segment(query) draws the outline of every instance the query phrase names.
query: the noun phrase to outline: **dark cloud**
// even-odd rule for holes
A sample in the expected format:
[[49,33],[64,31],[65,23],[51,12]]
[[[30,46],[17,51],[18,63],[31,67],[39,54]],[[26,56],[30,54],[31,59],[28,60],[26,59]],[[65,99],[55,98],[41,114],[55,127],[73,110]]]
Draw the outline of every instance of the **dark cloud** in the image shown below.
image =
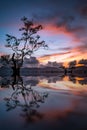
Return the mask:
[[87,52],[87,43],[84,44],[79,46],[78,47],[78,51],[82,52],[83,53]]
[[75,19],[75,17],[73,16],[65,16],[61,18],[58,20],[57,26],[59,27],[64,26],[69,26],[69,24],[73,22]]
[[86,16],[87,12],[87,0],[64,0],[66,1],[60,0],[47,0],[49,1],[44,0],[44,3],[43,1],[41,2],[38,0],[37,1],[37,5],[39,5],[39,9],[33,13],[33,17],[35,20],[40,22],[44,24],[45,23],[50,24],[50,23],[54,25],[55,27],[59,29],[59,28],[63,28],[66,30],[63,30],[69,33],[74,34],[74,37],[80,40],[81,42],[83,38],[83,37],[87,37],[85,35],[87,32],[87,25],[85,19],[84,19],[79,15]]
[[64,51],[68,51],[72,49],[71,47],[65,47],[63,48],[59,48],[59,50]]
[[51,56],[49,57],[54,56],[59,56],[63,55],[61,56],[68,54],[72,53],[70,52],[72,51],[66,51],[68,52],[63,52],[59,53],[51,54],[41,56],[41,58],[47,57]]
[[41,14],[39,13],[40,14],[34,13],[33,12],[32,16],[35,22],[40,22],[44,24],[45,23],[50,23],[54,20],[52,19],[58,19],[58,15],[55,15],[55,12],[50,13],[50,12],[45,13],[45,12]]
[[58,22],[54,25],[59,28],[64,27],[65,28],[67,32],[74,32],[72,33],[76,32],[74,33],[84,31],[85,29],[84,25],[78,24],[76,23],[79,21],[75,20],[76,18],[75,17],[77,16],[66,16],[68,17],[64,16],[66,17],[62,17],[57,21]]
[[85,29],[84,26],[80,25],[75,25],[73,24],[77,21],[75,21],[75,17],[73,16],[69,16],[65,17],[59,18],[61,19],[57,21],[56,27],[60,28],[63,27],[65,28],[67,32],[77,32],[81,31]]
[[[59,50],[63,51],[66,53],[73,52],[73,50],[77,51],[82,53],[87,52],[87,43],[84,43],[86,44],[75,46],[77,47],[69,47],[59,48]],[[65,51],[66,51],[67,52],[65,52]],[[61,53],[60,52],[60,54],[61,54]]]
[[76,9],[77,9],[86,5],[87,5],[87,0],[76,0],[77,2],[75,8]]
[[[14,23],[18,24],[18,20],[24,15],[30,18],[32,17],[32,18],[38,22],[41,22],[42,24],[46,23],[48,24],[52,23],[56,28],[65,28],[66,32],[68,32],[74,34],[75,37],[79,39],[85,43],[87,40],[86,38],[87,36],[85,35],[87,31],[87,21],[78,15],[86,16],[87,14],[87,0],[15,0],[14,2],[11,0],[2,0],[4,1],[0,1],[0,17],[1,17],[0,21],[0,25],[2,25],[2,23],[8,25],[7,23],[9,23],[9,25],[11,25],[10,23]],[[85,40],[83,41],[83,38],[85,38]]]
[[79,11],[81,15],[87,17],[87,5],[85,5],[85,6],[80,8]]
[[87,18],[87,0],[79,0],[79,4],[77,4],[76,8],[76,12],[80,14],[82,17]]
[[71,47],[61,47],[63,48],[58,48],[48,49],[51,51],[69,51],[73,48]]

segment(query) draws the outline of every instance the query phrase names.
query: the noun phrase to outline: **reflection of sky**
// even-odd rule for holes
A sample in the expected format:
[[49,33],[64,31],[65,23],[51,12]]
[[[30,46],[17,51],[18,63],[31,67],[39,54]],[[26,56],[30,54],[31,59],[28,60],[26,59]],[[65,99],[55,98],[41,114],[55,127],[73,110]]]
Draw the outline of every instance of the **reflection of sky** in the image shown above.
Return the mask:
[[[11,86],[10,84],[10,88],[5,88],[0,90],[0,114],[1,112],[0,121],[0,129],[19,129],[24,130],[24,128],[29,129],[33,128],[37,129],[41,129],[41,127],[49,129],[51,125],[51,129],[62,128],[62,129],[69,128],[70,130],[72,122],[76,125],[73,126],[74,129],[81,128],[87,128],[87,122],[86,124],[87,116],[87,101],[86,96],[87,98],[87,93],[83,94],[84,95],[79,95],[76,92],[72,93],[69,91],[58,91],[52,90],[52,89],[48,91],[48,89],[38,87],[38,85],[32,87],[33,93],[36,89],[39,93],[47,92],[48,93],[48,97],[46,98],[45,102],[41,104],[39,102],[40,107],[39,108],[35,107],[32,106],[31,109],[29,107],[27,108],[31,110],[30,113],[33,110],[35,110],[32,117],[32,114],[27,113],[26,109],[25,109],[20,105],[18,106],[13,108],[13,110],[6,111],[7,109],[6,103],[4,99],[3,101],[4,98],[8,98],[16,91],[16,87],[14,91]],[[20,102],[20,104],[22,103],[26,104],[26,102],[24,102],[23,95],[20,93],[18,94],[22,97],[20,98],[18,95],[18,99],[21,99]],[[64,82],[68,80],[68,76],[63,79]],[[57,85],[59,82],[62,83],[60,82],[62,81],[57,81]],[[38,114],[34,115],[36,111],[37,113]],[[46,80],[42,80],[45,82],[46,82]],[[28,104],[29,103],[28,101],[30,100],[27,100]],[[41,117],[40,119],[40,115],[42,115]],[[28,120],[31,119],[33,120]],[[59,86],[55,86],[57,87]],[[71,85],[72,87],[72,84]],[[19,89],[20,91],[20,88]]]
[[[42,39],[46,41],[46,44],[47,42],[49,46],[49,50],[47,51],[42,50],[42,49],[37,52],[36,53],[35,55],[39,57],[39,61],[43,63],[47,62],[48,60],[62,62],[68,62],[75,59],[78,60],[79,60],[85,56],[86,59],[87,51],[87,23],[87,1],[85,0],[65,0],[67,1],[61,0],[56,0],[52,1],[48,0],[36,0],[38,1],[32,0],[15,0],[15,2],[14,2],[10,0],[7,1],[3,0],[4,1],[0,1],[0,18],[1,16],[0,23],[0,49],[0,53],[9,53],[9,51],[2,47],[5,43],[5,38],[6,40],[5,34],[11,34],[15,35],[19,37],[18,28],[21,24],[20,22],[20,18],[23,16],[27,16],[28,18],[32,18],[37,22],[43,25],[44,27],[43,31],[41,33],[40,31],[41,39]],[[50,55],[53,58],[51,59],[50,60]],[[61,55],[61,58],[58,56]],[[68,52],[68,56],[66,56],[67,54]],[[56,53],[56,58],[55,56]],[[76,53],[77,51],[77,55]],[[84,51],[84,55],[83,53]],[[41,58],[42,56],[42,60]],[[45,57],[45,61],[44,59]]]
[[[76,93],[76,90],[78,92],[79,91],[83,92],[82,91],[84,92],[87,91],[87,83],[85,83],[85,79],[83,78],[81,78],[75,77],[76,81],[74,82],[75,81],[70,81],[68,77],[64,77],[63,80],[61,78],[58,82],[57,78],[55,83],[55,78],[53,82],[53,78],[50,79],[50,77],[47,81],[47,79],[40,80],[39,85],[39,86],[51,89],[57,90],[61,90],[68,91],[66,90],[70,91],[71,89],[71,91]],[[80,81],[83,81],[83,84],[80,83]]]
[[[30,85],[31,83],[32,87],[34,84],[34,86],[36,85],[42,88],[45,88],[55,90],[64,90],[68,91],[66,90],[77,91],[83,91],[83,92],[87,91],[87,78],[85,77],[69,77],[67,76],[63,77],[59,76],[61,77],[57,76],[48,76],[50,77],[39,76],[35,77],[34,75],[33,77],[31,76],[27,77],[29,76],[25,77],[23,77],[23,81],[25,85]],[[12,79],[8,77],[4,79],[4,77],[1,77],[0,80],[0,85],[4,84],[8,86],[10,84],[8,84],[9,82],[9,78],[10,80]],[[3,90],[2,86],[0,89],[1,90]],[[11,80],[10,82],[12,82]]]

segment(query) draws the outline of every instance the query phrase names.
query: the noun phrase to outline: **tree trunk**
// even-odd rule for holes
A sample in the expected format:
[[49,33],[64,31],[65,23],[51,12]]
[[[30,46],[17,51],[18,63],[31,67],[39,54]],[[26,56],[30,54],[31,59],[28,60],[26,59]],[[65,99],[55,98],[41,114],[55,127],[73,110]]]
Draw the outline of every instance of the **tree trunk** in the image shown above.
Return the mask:
[[13,73],[12,75],[15,76],[15,75],[20,76],[20,68],[12,67]]
[[20,71],[21,67],[23,64],[23,56],[25,55],[22,55],[22,59],[21,60],[15,59],[15,53],[13,53],[12,57],[13,67],[12,68],[13,72],[13,76],[18,75],[16,76],[20,76]]
[[15,75],[20,76],[20,68],[17,64],[17,60],[13,57],[15,57],[15,53],[13,53],[12,58],[13,65],[12,68],[13,72],[12,76],[17,76]]

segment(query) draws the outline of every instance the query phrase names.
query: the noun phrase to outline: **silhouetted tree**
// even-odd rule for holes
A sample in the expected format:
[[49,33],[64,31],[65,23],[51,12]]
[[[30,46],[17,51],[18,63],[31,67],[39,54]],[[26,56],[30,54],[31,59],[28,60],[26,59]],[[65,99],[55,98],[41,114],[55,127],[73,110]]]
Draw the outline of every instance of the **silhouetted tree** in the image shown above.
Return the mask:
[[31,56],[32,55],[34,51],[36,51],[41,47],[46,48],[48,47],[46,43],[44,42],[46,41],[40,41],[40,37],[41,36],[37,35],[38,31],[42,30],[43,29],[42,25],[36,25],[33,23],[34,22],[27,19],[29,18],[24,17],[20,20],[23,22],[23,27],[20,28],[19,31],[22,31],[21,38],[18,38],[14,36],[6,34],[8,35],[6,35],[7,37],[6,41],[7,41],[6,47],[8,47],[12,49],[14,53],[13,52],[11,60],[12,62],[13,75],[19,75],[20,73],[20,68],[23,64],[23,60],[26,55],[28,55],[30,58]]
[[80,64],[87,65],[87,59],[82,59],[77,63]]
[[71,69],[75,67],[77,62],[76,61],[76,60],[69,62],[69,68],[71,68]]
[[0,59],[2,64],[3,65],[4,65],[8,64],[10,59],[10,55],[2,55]]

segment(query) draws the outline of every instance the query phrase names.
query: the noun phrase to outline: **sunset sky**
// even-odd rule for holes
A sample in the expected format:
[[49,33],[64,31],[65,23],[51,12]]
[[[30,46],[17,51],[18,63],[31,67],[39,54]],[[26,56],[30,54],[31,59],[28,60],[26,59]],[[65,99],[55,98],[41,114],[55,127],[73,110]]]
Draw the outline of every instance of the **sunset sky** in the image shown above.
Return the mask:
[[49,49],[48,50],[44,50],[40,49],[39,51],[34,54],[35,57],[36,55],[41,63],[46,63],[49,61],[65,62],[65,64],[73,60],[77,60],[77,61],[83,58],[87,60],[87,0],[14,0],[16,1],[8,0],[1,0],[0,3],[0,55],[7,54],[11,53],[9,52],[11,51],[4,47],[6,43],[6,38],[5,34],[11,34],[16,36],[19,37],[18,27],[19,29],[21,24],[20,18],[24,16],[34,20],[36,22],[43,25],[44,29],[40,31],[40,35],[42,40],[45,40],[49,47]]

